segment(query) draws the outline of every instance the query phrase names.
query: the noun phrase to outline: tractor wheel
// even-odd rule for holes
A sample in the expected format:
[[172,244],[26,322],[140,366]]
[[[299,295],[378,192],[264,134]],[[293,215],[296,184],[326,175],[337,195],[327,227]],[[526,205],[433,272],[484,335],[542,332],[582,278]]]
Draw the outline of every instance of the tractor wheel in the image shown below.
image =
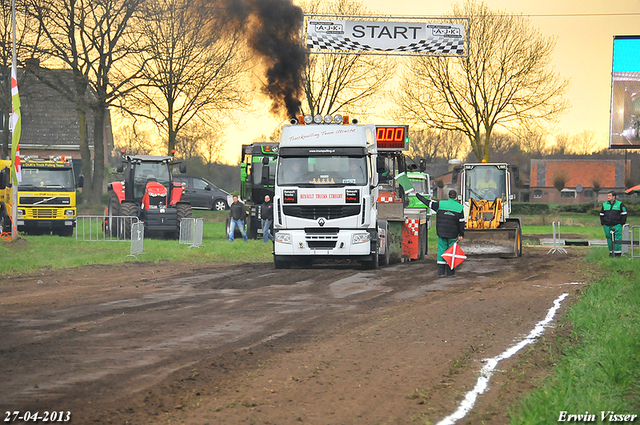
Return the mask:
[[189,204],[177,204],[177,229],[175,235],[175,239],[178,239],[180,234],[180,228],[181,222],[183,218],[192,218],[192,212],[191,205]]
[[119,236],[127,240],[131,238],[131,229],[133,222],[132,217],[137,217],[137,204],[130,202],[123,202],[120,209],[120,213],[122,217],[119,221],[119,228],[118,230]]
[[119,221],[118,216],[120,216],[120,203],[115,195],[110,195],[110,197],[105,220],[105,231],[106,235],[114,238],[118,238],[118,228],[119,230],[118,221]]

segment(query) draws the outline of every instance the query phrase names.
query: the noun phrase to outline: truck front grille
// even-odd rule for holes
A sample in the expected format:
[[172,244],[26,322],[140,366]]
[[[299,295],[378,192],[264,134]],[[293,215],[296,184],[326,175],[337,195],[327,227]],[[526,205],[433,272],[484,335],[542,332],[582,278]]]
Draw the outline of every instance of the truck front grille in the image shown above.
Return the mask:
[[292,206],[284,205],[283,210],[284,214],[294,217],[314,220],[322,217],[326,219],[335,219],[359,215],[361,209],[361,205],[348,205],[326,206],[321,205],[303,206]]
[[307,241],[308,247],[311,249],[334,249],[337,241],[329,240],[314,240],[312,241]]
[[62,216],[62,210],[55,209],[35,208],[29,208],[25,210],[25,219],[54,219],[58,218],[58,212],[59,210]]

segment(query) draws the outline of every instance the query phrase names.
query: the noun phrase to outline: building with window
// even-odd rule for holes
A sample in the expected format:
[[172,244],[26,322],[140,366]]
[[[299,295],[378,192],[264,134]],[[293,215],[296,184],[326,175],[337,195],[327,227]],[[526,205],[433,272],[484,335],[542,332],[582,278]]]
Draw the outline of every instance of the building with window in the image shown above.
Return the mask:
[[596,200],[600,202],[606,199],[606,194],[609,190],[624,191],[625,179],[630,175],[630,168],[624,159],[583,159],[577,157],[573,159],[531,159],[530,174],[530,201],[546,203],[583,203]]

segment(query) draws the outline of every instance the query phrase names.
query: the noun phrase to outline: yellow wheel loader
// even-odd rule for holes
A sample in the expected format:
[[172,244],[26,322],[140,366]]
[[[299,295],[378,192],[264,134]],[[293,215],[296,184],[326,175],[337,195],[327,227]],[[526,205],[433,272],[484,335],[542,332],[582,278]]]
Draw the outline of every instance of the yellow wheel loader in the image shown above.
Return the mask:
[[492,254],[502,256],[520,257],[522,252],[522,242],[521,221],[520,217],[510,217],[512,200],[515,196],[511,193],[511,180],[512,174],[515,182],[519,181],[518,167],[504,163],[467,163],[454,169],[452,179],[454,184],[460,179],[461,188],[458,198],[463,203],[466,222],[465,236],[460,245],[466,254]]

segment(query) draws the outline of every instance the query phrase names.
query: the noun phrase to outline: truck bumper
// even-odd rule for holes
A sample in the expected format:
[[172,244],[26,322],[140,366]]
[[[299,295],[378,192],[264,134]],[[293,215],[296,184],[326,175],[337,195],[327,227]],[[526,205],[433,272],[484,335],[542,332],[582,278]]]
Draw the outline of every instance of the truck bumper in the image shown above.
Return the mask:
[[376,235],[374,230],[367,229],[357,230],[347,230],[343,229],[333,232],[316,232],[312,229],[307,230],[277,230],[274,236],[274,255],[296,257],[305,256],[324,257],[338,259],[346,258],[351,259],[366,259],[376,250]]
[[16,221],[18,231],[29,229],[50,229],[48,230],[67,228],[74,228],[76,225],[76,218],[70,218],[57,220],[35,219],[24,219],[18,218]]

